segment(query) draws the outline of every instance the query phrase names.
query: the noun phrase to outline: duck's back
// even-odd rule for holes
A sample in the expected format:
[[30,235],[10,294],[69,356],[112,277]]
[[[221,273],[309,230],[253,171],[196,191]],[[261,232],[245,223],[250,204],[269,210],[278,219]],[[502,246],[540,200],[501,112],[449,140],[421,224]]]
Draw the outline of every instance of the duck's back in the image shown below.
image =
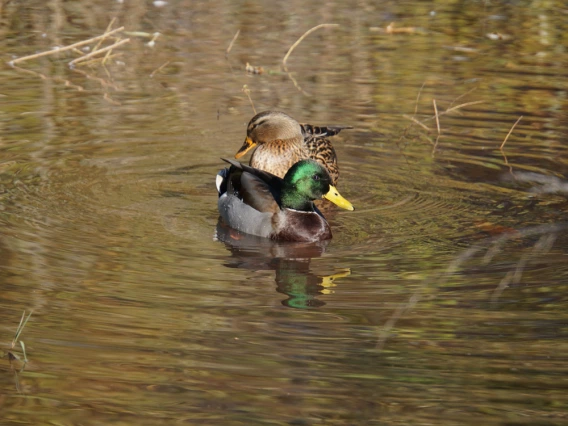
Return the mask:
[[308,124],[300,124],[301,127],[305,145],[310,158],[317,161],[321,164],[325,166],[329,173],[332,180],[332,184],[336,187],[339,176],[339,171],[336,153],[329,138],[336,135],[343,129],[351,129],[351,126],[316,126]]

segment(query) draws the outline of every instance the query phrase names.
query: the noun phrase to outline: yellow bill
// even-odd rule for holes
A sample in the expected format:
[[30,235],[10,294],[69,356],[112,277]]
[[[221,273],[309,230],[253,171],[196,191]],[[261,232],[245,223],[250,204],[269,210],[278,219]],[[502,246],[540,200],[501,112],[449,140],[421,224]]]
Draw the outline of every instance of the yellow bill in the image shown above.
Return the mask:
[[340,207],[348,210],[353,211],[354,209],[353,205],[349,201],[342,197],[338,191],[334,186],[330,185],[330,190],[322,197],[328,200]]
[[251,138],[247,136],[242,146],[239,150],[235,155],[235,158],[239,158],[246,154],[249,150],[256,146],[256,145],[255,141],[254,143]]

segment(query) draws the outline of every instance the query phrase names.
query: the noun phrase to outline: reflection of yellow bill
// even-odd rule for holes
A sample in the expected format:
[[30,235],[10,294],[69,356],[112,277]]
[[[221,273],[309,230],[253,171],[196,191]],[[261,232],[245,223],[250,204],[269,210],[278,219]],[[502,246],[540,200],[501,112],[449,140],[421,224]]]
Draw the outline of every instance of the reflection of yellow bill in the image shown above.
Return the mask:
[[342,197],[338,191],[334,186],[330,185],[330,190],[322,197],[328,200],[340,207],[351,211],[355,209],[349,201]]
[[247,136],[242,146],[239,150],[235,155],[235,158],[239,158],[246,154],[249,150],[256,146],[256,145],[255,141],[254,143],[251,138]]
[[325,288],[320,292],[323,294],[330,294],[334,292],[331,288],[338,285],[333,282],[337,279],[349,276],[351,274],[351,270],[348,268],[341,270],[343,271],[332,275],[326,276],[321,277],[321,286]]

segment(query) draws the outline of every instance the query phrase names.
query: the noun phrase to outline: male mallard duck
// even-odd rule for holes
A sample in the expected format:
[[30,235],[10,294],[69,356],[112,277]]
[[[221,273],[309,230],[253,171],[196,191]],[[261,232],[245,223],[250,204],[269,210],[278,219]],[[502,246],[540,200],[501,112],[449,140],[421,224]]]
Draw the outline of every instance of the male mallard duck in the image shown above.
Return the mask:
[[323,166],[312,160],[303,160],[296,163],[288,170],[283,179],[270,173],[230,160],[222,159],[231,164],[230,168],[221,170],[217,176],[217,188],[219,192],[218,208],[221,216],[228,226],[242,232],[275,240],[301,242],[313,242],[332,238],[331,230],[325,218],[314,207],[313,200],[324,197],[343,208],[353,211],[353,206],[330,184],[331,178]]
[[336,186],[339,175],[336,153],[328,137],[336,135],[343,129],[350,129],[350,126],[335,126],[319,127],[306,124],[299,124],[295,119],[284,113],[276,111],[265,111],[254,116],[249,123],[247,129],[247,136],[244,143],[235,156],[238,159],[252,148],[258,145],[250,160],[250,166],[269,172],[282,178],[292,165],[302,159],[313,159],[325,166],[331,177],[331,184]]

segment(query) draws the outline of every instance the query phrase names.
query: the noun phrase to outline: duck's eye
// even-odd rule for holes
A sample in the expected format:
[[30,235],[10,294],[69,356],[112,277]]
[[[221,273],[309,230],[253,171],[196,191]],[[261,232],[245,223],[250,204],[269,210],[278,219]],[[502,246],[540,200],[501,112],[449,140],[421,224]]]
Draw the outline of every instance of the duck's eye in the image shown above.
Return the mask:
[[312,179],[316,181],[320,180],[320,176],[316,174],[312,176]]

